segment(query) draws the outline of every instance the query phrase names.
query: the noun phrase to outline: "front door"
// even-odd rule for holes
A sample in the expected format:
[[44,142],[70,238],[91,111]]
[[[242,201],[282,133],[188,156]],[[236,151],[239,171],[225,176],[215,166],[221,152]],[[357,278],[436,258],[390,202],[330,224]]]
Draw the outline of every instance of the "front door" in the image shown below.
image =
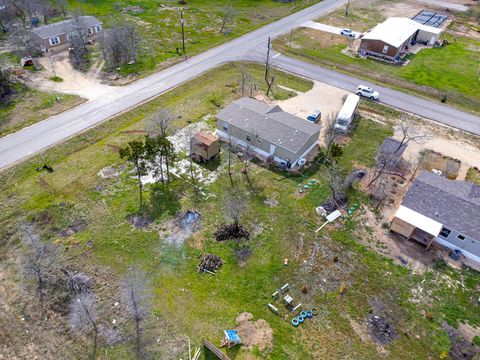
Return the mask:
[[275,153],[276,148],[275,145],[271,144],[270,147],[270,155],[274,155]]

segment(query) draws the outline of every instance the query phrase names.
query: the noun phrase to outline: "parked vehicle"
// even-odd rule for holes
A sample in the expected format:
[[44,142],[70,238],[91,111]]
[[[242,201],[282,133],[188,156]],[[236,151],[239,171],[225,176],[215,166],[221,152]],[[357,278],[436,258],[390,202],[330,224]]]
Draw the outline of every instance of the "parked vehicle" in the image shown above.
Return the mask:
[[341,30],[340,34],[345,36],[354,37],[355,37],[355,33],[350,29],[345,29]]
[[357,95],[351,94],[347,96],[347,97],[340,111],[337,116],[335,125],[334,126],[335,131],[340,132],[347,132],[353,120],[355,114],[358,107],[360,98]]
[[379,98],[379,92],[375,91],[371,88],[363,85],[359,85],[356,90],[356,95],[366,97],[373,100],[378,100]]
[[317,110],[315,111],[309,115],[308,114],[307,120],[312,121],[310,122],[318,123],[321,117],[321,111],[319,110]]

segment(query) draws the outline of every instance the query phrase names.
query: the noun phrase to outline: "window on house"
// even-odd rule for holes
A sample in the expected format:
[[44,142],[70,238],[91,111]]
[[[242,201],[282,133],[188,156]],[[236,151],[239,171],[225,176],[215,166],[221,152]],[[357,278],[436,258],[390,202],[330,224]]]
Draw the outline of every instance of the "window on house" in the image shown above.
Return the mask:
[[96,25],[95,27],[95,31],[98,33],[102,31],[102,29],[101,25]]
[[223,130],[227,132],[228,132],[228,127],[227,126],[223,126]]
[[462,241],[466,240],[465,239],[465,236],[461,235],[458,235],[457,238]]
[[88,28],[87,30],[87,34],[90,35],[94,34],[93,33],[93,29],[92,28]]
[[60,40],[59,37],[54,37],[49,39],[50,45],[56,45],[60,44]]
[[439,236],[440,236],[444,238],[448,238],[448,236],[449,236],[451,232],[452,231],[446,228],[442,228],[442,230],[440,232]]
[[246,139],[249,143],[251,141],[251,137],[248,135],[246,135]]
[[389,48],[386,44],[383,48],[383,52],[382,50],[383,54],[386,54],[388,51]]

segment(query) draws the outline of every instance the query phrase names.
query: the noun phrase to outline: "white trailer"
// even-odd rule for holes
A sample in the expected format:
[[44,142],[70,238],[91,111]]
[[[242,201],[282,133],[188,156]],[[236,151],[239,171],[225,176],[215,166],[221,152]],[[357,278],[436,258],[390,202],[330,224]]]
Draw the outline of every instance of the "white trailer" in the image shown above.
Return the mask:
[[334,127],[336,131],[346,132],[351,124],[358,107],[360,98],[357,95],[351,94],[347,96],[346,100],[336,118],[336,123]]

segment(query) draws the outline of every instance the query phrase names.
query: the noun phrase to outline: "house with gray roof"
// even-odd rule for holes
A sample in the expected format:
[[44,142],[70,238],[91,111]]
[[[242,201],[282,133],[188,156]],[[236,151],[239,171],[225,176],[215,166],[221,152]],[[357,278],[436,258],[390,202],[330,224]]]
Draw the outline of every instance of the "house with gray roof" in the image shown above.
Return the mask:
[[79,17],[66,20],[34,28],[30,30],[33,40],[44,52],[52,49],[59,50],[63,50],[69,47],[71,41],[81,36],[87,39],[93,39],[103,33],[103,23],[93,16],[79,16]]
[[297,165],[299,160],[308,156],[318,145],[320,126],[286,112],[277,105],[273,107],[255,99],[245,97],[228,104],[217,116],[217,135],[224,141],[230,141],[244,148],[248,147],[260,159],[270,158],[279,163],[290,164],[292,168]]
[[451,180],[427,171],[422,171],[412,184],[405,196],[401,205],[396,214],[391,226],[391,230],[410,239],[416,240],[429,246],[434,242],[454,250],[459,250],[468,258],[480,262],[480,186],[471,182]]

